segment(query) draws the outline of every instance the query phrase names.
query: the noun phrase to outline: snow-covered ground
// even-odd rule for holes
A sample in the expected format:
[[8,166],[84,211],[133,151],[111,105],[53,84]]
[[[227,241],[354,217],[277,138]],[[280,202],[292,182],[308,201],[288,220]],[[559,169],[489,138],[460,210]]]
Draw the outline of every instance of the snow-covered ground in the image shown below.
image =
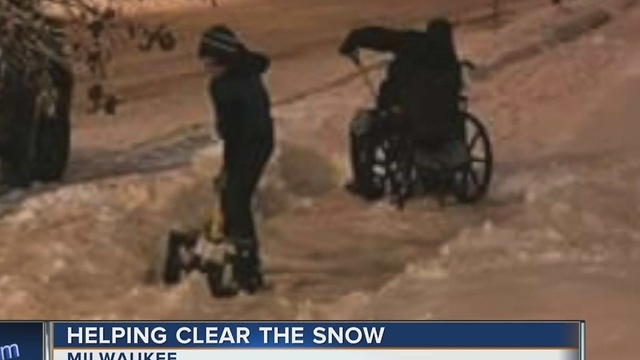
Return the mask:
[[[356,79],[290,104],[281,103],[275,110],[281,142],[258,200],[268,276],[275,284],[273,291],[256,296],[223,301],[210,298],[200,278],[194,278],[171,290],[155,284],[153,270],[162,237],[171,226],[198,224],[206,209],[210,172],[217,160],[213,148],[196,151],[204,140],[179,133],[165,143],[153,143],[124,152],[91,154],[88,124],[78,131],[85,152],[76,156],[70,184],[36,190],[16,199],[3,198],[0,225],[0,290],[5,294],[0,309],[2,318],[315,319],[587,318],[590,325],[589,353],[596,358],[633,359],[633,335],[638,333],[637,289],[640,230],[640,201],[637,118],[640,107],[634,100],[640,94],[639,9],[616,11],[609,23],[573,42],[553,46],[547,41],[552,28],[588,11],[583,6],[572,14],[547,7],[496,32],[474,28],[461,28],[459,37],[463,52],[487,65],[497,64],[510,50],[542,43],[542,48],[528,59],[495,67],[493,72],[470,85],[471,109],[486,121],[495,142],[497,172],[489,198],[478,206],[441,209],[428,201],[413,203],[402,213],[384,203],[369,206],[349,196],[340,187],[346,176],[346,124],[357,109],[370,101],[366,88]],[[172,103],[169,112],[193,107],[193,103]],[[331,63],[318,56],[318,68],[332,68]],[[160,104],[145,104],[161,116]],[[125,116],[136,116],[135,107],[125,110]]]

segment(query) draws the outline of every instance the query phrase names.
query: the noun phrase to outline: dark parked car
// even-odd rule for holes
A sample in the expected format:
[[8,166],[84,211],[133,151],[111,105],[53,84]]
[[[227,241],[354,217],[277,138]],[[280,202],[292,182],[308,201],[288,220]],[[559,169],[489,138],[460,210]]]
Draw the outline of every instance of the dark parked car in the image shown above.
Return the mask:
[[73,74],[66,62],[62,50],[63,39],[59,32],[47,37],[48,51],[31,53],[34,59],[29,66],[23,65],[24,61],[16,61],[17,56],[8,48],[0,46],[0,183],[6,188],[27,187],[34,182],[50,182],[60,180],[64,175],[68,161],[70,149],[70,116],[73,85]]

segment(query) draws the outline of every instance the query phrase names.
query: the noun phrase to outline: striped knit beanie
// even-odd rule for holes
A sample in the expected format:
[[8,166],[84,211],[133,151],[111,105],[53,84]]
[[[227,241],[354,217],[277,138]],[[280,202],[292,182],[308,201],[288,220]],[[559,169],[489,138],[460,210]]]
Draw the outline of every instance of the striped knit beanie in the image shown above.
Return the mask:
[[225,63],[234,55],[244,50],[245,48],[243,44],[239,41],[234,32],[227,27],[222,25],[216,25],[204,32],[199,47],[198,56],[202,58],[215,58],[218,62]]

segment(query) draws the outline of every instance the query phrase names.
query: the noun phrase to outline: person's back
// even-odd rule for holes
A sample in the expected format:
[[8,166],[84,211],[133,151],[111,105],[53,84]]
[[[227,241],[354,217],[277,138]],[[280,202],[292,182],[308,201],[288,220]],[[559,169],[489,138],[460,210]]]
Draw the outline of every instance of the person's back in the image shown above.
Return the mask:
[[401,87],[399,96],[403,119],[407,128],[407,134],[423,146],[430,148],[439,146],[451,139],[458,114],[458,99],[461,88],[460,68],[453,44],[450,25],[447,20],[437,19],[430,23],[428,29],[420,43],[416,43],[413,48],[408,49],[406,54],[399,54],[399,58],[406,57],[402,62],[404,69],[399,72]]
[[429,22],[427,31],[402,31],[373,27],[358,29],[352,32],[341,46],[341,53],[353,55],[360,47],[380,51],[387,51],[394,54],[394,58],[389,66],[386,79],[382,83],[377,101],[378,110],[385,112],[394,108],[400,109],[407,132],[421,142],[434,144],[444,141],[447,137],[457,114],[457,106],[461,83],[459,63],[454,47],[451,26],[448,20],[438,18]]
[[428,69],[420,69],[404,80],[400,96],[402,113],[403,131],[416,143],[425,148],[437,148],[452,138],[455,122],[458,115],[457,93],[455,83],[457,79],[450,73],[445,73]]

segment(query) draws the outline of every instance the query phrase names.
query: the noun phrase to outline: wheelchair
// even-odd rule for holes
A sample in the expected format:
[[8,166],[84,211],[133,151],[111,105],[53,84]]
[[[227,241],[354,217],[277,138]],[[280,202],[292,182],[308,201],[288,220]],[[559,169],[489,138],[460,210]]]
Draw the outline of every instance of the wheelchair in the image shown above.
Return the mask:
[[[352,121],[350,127],[351,159],[355,180],[366,188],[369,194],[374,193],[376,197],[389,196],[399,208],[403,208],[407,200],[432,194],[437,195],[442,205],[451,195],[458,203],[471,204],[481,200],[487,193],[493,176],[493,157],[492,146],[489,135],[482,121],[468,111],[468,98],[462,93],[459,99],[458,119],[452,119],[457,125],[453,139],[439,148],[426,150],[417,145],[401,132],[380,128],[380,123],[393,122],[394,118],[382,120],[382,116],[388,116],[377,110],[361,110]],[[356,143],[366,133],[377,134],[368,138],[369,144],[362,146]],[[461,65],[471,68],[471,64],[467,62]]]

